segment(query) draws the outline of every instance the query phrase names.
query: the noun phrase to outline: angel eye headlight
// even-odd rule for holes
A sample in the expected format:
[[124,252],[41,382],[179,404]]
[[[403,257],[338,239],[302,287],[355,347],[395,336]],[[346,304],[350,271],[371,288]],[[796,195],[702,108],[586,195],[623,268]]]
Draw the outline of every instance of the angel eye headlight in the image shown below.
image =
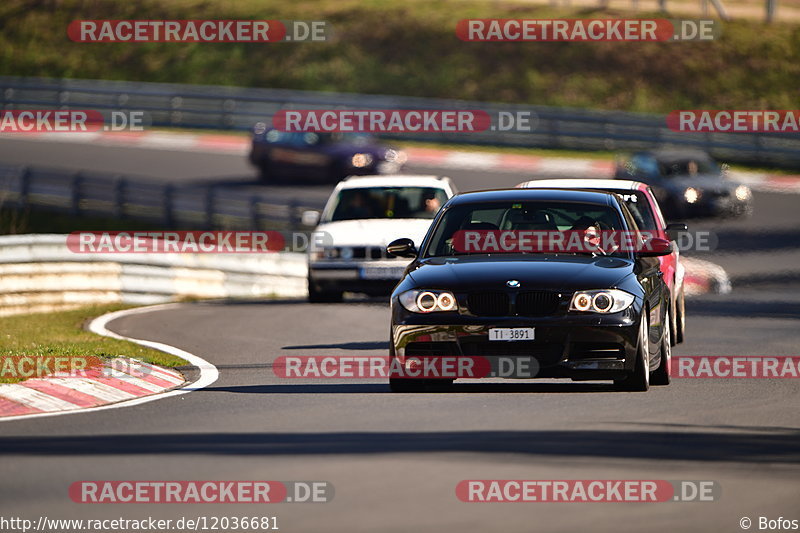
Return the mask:
[[624,291],[617,289],[609,289],[607,290],[600,290],[578,291],[574,294],[570,306],[570,311],[588,312],[601,313],[606,314],[619,312],[629,307],[634,302],[634,296]]
[[450,291],[427,290],[410,290],[399,295],[399,301],[406,310],[416,313],[428,313],[435,312],[452,311],[457,308],[457,301],[454,295]]

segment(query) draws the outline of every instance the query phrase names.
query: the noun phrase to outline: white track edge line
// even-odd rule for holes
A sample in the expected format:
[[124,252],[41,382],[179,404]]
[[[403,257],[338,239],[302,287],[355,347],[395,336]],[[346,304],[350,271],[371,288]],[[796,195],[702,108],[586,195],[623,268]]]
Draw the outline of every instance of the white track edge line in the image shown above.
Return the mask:
[[99,335],[128,341],[165,352],[180,357],[200,369],[200,376],[198,380],[187,386],[128,400],[124,400],[110,404],[92,407],[46,413],[39,413],[4,417],[0,417],[0,423],[9,421],[83,413],[133,406],[169,397],[186,394],[206,387],[216,382],[219,376],[218,370],[214,365],[198,356],[167,344],[123,336],[107,329],[107,324],[112,321],[127,316],[141,314],[152,311],[177,307],[182,304],[168,303],[117,311],[105,314],[92,320],[88,326],[88,330]]

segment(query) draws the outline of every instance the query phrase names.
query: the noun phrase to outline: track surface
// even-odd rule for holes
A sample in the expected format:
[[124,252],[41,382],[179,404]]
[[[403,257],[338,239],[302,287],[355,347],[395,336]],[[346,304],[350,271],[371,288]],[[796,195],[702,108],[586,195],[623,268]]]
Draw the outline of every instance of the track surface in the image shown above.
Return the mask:
[[[798,380],[679,380],[644,394],[611,392],[605,385],[548,382],[457,385],[453,394],[395,395],[378,382],[278,380],[269,365],[280,355],[386,354],[389,308],[380,301],[355,301],[331,306],[284,301],[244,303],[198,303],[116,320],[108,328],[125,335],[169,343],[203,357],[220,368],[220,378],[212,387],[183,396],[117,410],[1,424],[0,448],[5,461],[0,487],[0,516],[80,518],[277,515],[282,531],[740,531],[739,518],[758,516],[800,518],[800,418],[797,413]],[[800,318],[800,260],[796,196],[758,193],[755,216],[743,221],[694,224],[718,232],[721,248],[709,257],[729,271],[735,287],[731,294],[702,296],[688,302],[688,341],[675,350],[678,355],[797,355]],[[326,504],[280,504],[273,506],[79,505],[68,500],[67,487],[77,480],[195,480],[212,479],[327,480],[337,488],[334,500]],[[455,485],[463,479],[622,479],[717,480],[722,486],[722,500],[712,503],[610,504],[463,504],[455,498]],[[167,179],[210,179],[254,185],[252,173],[240,157],[143,150],[54,145],[14,140],[0,143],[0,160],[86,168],[92,165]],[[528,176],[455,170],[450,173],[462,190],[513,185]],[[325,187],[304,192],[325,197]]]

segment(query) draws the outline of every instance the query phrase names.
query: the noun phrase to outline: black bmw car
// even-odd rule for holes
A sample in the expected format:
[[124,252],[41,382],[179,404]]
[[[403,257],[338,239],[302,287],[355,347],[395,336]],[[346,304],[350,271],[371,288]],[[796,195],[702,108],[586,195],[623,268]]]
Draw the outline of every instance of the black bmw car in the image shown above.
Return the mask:
[[[394,241],[386,249],[393,255],[414,258],[391,296],[390,358],[394,367],[407,368],[431,357],[482,358],[494,369],[510,365],[530,369],[529,373],[509,377],[568,378],[575,380],[612,380],[620,390],[645,391],[651,383],[665,386],[670,382],[669,291],[661,276],[657,256],[670,254],[672,243],[662,239],[651,239],[646,249],[635,251],[630,247],[596,252],[554,252],[550,250],[526,252],[463,251],[456,243],[460,231],[471,230],[488,233],[533,231],[566,232],[589,225],[610,231],[638,232],[631,213],[615,193],[548,189],[515,189],[465,193],[451,198],[440,211],[423,241],[417,246],[407,238]],[[390,378],[391,390],[398,392],[447,388],[453,380],[413,378],[408,373]]]
[[259,169],[260,181],[274,183],[297,183],[334,184],[351,175],[368,175],[399,172],[408,158],[404,152],[378,143],[367,135],[346,133],[284,132],[259,123],[254,126],[249,161]]
[[728,179],[715,160],[708,154],[700,150],[686,149],[665,149],[633,154],[628,160],[618,162],[615,174],[616,178],[643,182],[651,186],[666,217],[670,220],[698,217],[728,216],[732,217],[748,215],[752,212],[752,193],[747,185]]

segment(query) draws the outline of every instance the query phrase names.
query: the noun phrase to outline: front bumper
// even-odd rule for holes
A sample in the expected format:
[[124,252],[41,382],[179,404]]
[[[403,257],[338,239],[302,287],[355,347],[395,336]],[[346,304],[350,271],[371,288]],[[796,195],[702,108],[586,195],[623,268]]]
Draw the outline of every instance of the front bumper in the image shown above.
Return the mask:
[[[521,378],[567,378],[575,380],[610,380],[623,378],[634,370],[636,358],[639,329],[639,312],[635,304],[625,311],[606,316],[584,314],[537,318],[509,317],[490,320],[451,313],[432,315],[414,315],[393,309],[393,316],[406,315],[398,320],[393,320],[391,357],[396,357],[403,365],[409,359],[447,356],[452,357],[478,357],[487,359],[492,370],[488,377]],[[534,341],[489,341],[489,329],[496,327],[517,327],[534,328]]]
[[401,279],[408,263],[404,261],[338,261],[321,261],[309,263],[309,280],[319,291],[339,291],[362,292],[373,295],[388,295]]
[[737,216],[749,215],[752,211],[752,202],[748,200],[742,201],[734,197],[721,196],[715,198],[703,199],[699,202],[694,204],[685,203],[684,208],[686,215],[691,217],[720,216],[739,217]]

